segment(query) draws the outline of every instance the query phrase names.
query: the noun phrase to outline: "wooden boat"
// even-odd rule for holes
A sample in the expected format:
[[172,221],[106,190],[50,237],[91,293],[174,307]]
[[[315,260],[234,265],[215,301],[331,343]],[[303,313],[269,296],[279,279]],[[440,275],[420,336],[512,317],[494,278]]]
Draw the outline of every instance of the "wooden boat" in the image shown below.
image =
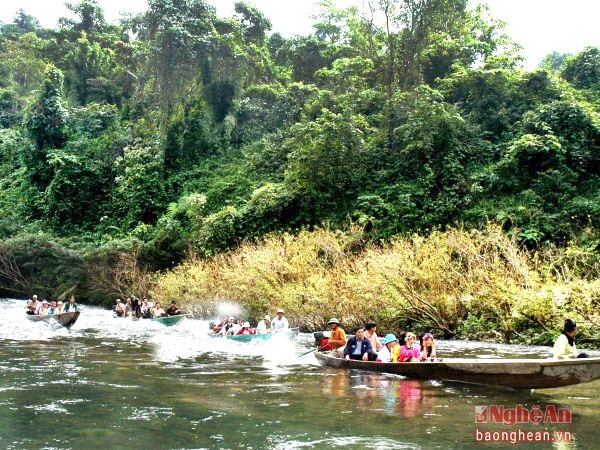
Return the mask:
[[546,359],[444,359],[438,362],[406,363],[386,363],[355,360],[345,360],[327,353],[316,351],[315,355],[320,364],[331,367],[372,371],[396,374],[411,378],[432,379],[469,383],[501,386],[516,389],[532,389],[553,388],[588,382],[600,378],[600,357],[562,360]]
[[55,321],[60,325],[66,328],[70,328],[77,320],[80,314],[80,311],[73,312],[68,312],[59,314],[39,315],[27,315],[27,318],[34,321],[38,321],[51,322]]
[[188,314],[180,314],[178,315],[168,316],[164,316],[150,319],[152,320],[152,321],[160,323],[166,326],[173,326],[179,323],[184,319],[186,318]]
[[254,334],[232,335],[224,335],[220,333],[209,333],[209,337],[225,339],[241,342],[267,341],[273,338],[279,338],[279,337],[291,340],[297,336],[299,331],[298,328],[291,328],[287,330],[274,333]]

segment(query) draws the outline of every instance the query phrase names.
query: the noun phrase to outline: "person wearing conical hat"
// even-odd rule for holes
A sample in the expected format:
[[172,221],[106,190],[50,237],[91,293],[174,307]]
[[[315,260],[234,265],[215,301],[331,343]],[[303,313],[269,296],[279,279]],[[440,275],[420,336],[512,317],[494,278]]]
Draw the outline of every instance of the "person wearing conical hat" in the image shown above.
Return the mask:
[[337,349],[346,345],[347,339],[345,331],[340,327],[340,323],[337,318],[333,317],[327,322],[331,329],[331,335],[328,341],[328,347],[333,350]]

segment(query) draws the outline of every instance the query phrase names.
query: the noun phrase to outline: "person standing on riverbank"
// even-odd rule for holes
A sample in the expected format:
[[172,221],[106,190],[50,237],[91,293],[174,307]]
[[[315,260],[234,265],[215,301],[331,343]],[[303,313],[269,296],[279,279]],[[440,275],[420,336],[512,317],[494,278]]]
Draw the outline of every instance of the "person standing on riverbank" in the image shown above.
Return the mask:
[[277,316],[271,323],[272,332],[274,333],[287,331],[289,328],[289,324],[287,318],[284,317],[284,310],[280,308],[276,311]]

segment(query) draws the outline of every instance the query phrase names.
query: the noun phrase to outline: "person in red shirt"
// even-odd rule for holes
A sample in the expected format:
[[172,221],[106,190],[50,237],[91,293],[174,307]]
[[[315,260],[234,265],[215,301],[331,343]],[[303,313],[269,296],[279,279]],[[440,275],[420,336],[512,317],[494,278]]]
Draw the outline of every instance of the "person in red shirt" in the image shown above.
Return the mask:
[[246,321],[246,322],[243,323],[242,327],[237,333],[237,335],[248,335],[255,334],[255,331],[251,328],[250,327],[250,323]]

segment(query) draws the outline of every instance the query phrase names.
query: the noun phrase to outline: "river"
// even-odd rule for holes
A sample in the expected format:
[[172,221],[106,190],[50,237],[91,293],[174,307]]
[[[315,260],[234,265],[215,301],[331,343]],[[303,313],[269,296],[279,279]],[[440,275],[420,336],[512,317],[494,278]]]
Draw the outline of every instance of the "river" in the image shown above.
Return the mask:
[[[312,354],[301,356],[313,346],[312,334],[300,334],[294,341],[280,340],[244,344],[207,337],[207,322],[188,318],[173,328],[151,322],[113,318],[110,311],[83,305],[81,317],[71,330],[25,319],[23,300],[2,299],[3,322],[0,328],[0,449],[309,449],[448,449],[503,448],[511,444],[483,443],[486,439],[513,439],[521,448],[558,448],[600,449],[600,412],[597,408],[600,381],[559,389],[521,392],[482,386],[446,382],[410,380],[398,376],[321,368]],[[568,409],[571,421],[512,425],[475,423],[475,409],[482,406],[510,409],[519,405],[528,410],[534,407]],[[440,356],[548,357],[549,348],[509,346],[484,343],[454,341],[437,343]]]

